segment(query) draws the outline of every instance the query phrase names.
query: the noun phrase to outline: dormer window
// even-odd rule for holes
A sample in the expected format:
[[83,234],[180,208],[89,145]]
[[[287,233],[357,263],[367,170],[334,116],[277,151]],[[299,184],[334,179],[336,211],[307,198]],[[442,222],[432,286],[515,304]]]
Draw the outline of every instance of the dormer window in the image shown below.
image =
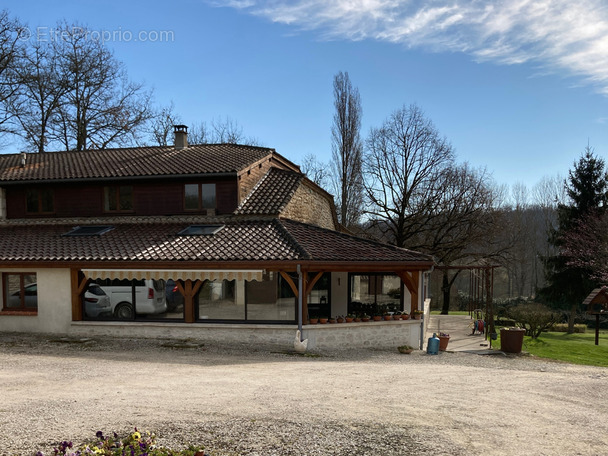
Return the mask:
[[26,193],[26,213],[37,214],[54,213],[54,202],[53,191],[49,189],[28,189]]
[[104,188],[104,212],[132,212],[134,207],[133,200],[133,186],[109,186]]
[[184,209],[188,211],[199,211],[207,209],[216,209],[216,183],[210,184],[185,184],[184,189]]

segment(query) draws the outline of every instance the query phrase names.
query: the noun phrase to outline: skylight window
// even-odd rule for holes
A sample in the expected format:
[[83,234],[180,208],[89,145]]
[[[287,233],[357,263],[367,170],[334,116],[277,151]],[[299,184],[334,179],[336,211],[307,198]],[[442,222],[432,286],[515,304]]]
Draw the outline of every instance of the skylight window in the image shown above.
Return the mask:
[[77,226],[68,232],[63,235],[66,236],[100,236],[115,228],[110,225],[104,225],[96,226]]
[[215,234],[220,231],[223,227],[223,225],[191,225],[178,233],[179,236],[192,236],[211,235]]

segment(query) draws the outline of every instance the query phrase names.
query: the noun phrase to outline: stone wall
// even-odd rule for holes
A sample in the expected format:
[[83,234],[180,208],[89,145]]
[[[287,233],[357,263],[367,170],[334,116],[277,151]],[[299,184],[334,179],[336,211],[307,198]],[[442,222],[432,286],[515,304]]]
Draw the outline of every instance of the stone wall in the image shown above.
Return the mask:
[[318,189],[307,183],[303,180],[292,198],[280,215],[290,219],[332,230],[337,230],[335,220],[333,207],[328,198]]
[[[254,348],[259,346],[272,350],[292,350],[297,328],[296,325],[201,324],[168,323],[84,322],[72,322],[69,334],[73,336],[92,337],[108,336],[119,337],[135,337],[165,339],[191,339],[203,342],[240,344]],[[408,320],[404,321],[305,325],[302,332],[303,339],[308,339],[308,349],[312,351],[335,350],[346,350],[366,348],[396,349],[397,346],[407,344],[419,348],[421,321]]]

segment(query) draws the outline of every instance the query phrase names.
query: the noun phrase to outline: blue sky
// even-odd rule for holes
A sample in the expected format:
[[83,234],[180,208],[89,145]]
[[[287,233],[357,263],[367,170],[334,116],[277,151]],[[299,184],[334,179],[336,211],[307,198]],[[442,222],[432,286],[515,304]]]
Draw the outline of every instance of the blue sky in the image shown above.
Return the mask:
[[331,156],[330,128],[333,114],[332,78],[339,71],[347,71],[360,92],[363,106],[363,135],[404,104],[417,103],[454,146],[459,160],[487,169],[499,184],[523,183],[531,187],[544,176],[565,175],[589,142],[598,155],[608,159],[608,6],[604,0],[514,0],[499,2],[452,0],[401,1],[395,0],[184,0],[175,2],[87,0],[53,2],[4,0],[1,6],[27,24],[31,32],[46,40],[59,19],[79,23],[110,38],[107,44],[126,65],[130,78],[153,87],[157,105],[173,104],[186,125],[228,117],[238,122],[247,134],[299,164],[308,152],[326,162]]

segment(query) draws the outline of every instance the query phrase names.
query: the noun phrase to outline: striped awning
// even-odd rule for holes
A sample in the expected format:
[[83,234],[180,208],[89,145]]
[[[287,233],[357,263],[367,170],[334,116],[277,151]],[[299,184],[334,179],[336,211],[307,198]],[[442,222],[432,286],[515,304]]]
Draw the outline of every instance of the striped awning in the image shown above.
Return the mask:
[[170,279],[177,280],[208,280],[212,281],[217,280],[233,280],[262,281],[264,272],[263,270],[145,270],[141,269],[137,270],[105,269],[83,269],[82,271],[86,278],[91,279],[126,279],[130,280],[139,279],[154,279],[158,280],[162,279],[166,280]]

